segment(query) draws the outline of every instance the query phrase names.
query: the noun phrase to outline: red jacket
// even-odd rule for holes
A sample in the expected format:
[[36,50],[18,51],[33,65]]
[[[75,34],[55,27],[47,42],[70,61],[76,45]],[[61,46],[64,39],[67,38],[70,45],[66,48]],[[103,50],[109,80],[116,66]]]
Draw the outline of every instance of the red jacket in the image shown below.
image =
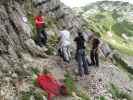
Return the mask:
[[44,24],[44,21],[42,16],[36,16],[35,19],[36,28],[43,28]]
[[37,82],[41,87],[43,89],[48,93],[48,100],[52,100],[50,99],[54,96],[59,96],[60,94],[60,90],[59,92],[61,85],[62,87],[62,84],[58,82],[54,79],[55,78],[51,76],[53,75],[48,74],[46,75],[42,75],[38,76],[37,81]]

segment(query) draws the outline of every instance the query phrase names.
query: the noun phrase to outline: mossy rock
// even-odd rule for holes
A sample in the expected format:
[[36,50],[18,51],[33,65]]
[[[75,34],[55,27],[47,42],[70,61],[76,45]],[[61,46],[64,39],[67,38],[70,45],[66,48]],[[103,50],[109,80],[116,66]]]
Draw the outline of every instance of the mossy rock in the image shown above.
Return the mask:
[[30,100],[30,96],[32,95],[26,95],[22,96],[22,99],[20,100]]
[[115,61],[115,63],[122,67],[122,68],[132,75],[133,75],[133,69],[130,65],[129,67],[128,64],[123,60],[119,54],[114,54],[113,57]]
[[111,87],[110,91],[112,95],[114,100],[123,99],[129,100],[133,100],[133,99],[128,93],[124,92],[121,90],[116,86],[112,83],[110,83],[110,87]]
[[23,92],[22,95],[21,100],[30,100],[30,98],[33,93],[31,91],[29,92]]
[[100,100],[107,100],[104,96],[100,96]]

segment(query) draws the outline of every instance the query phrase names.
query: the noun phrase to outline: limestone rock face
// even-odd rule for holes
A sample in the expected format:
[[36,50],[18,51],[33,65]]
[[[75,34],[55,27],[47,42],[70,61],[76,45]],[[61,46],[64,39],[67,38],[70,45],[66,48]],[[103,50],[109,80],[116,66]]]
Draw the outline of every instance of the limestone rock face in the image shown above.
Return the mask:
[[34,41],[35,40],[30,39],[26,41],[25,42],[25,43],[29,52],[34,56],[47,57],[46,53],[45,55],[46,48],[45,47],[41,48],[38,46],[37,47]]
[[[28,74],[27,69],[24,68],[24,64],[25,64],[24,60],[22,58],[22,53],[26,53],[30,55],[37,56],[38,56],[38,54],[44,55],[42,54],[43,50],[39,51],[40,50],[36,51],[32,50],[32,52],[28,51],[31,46],[32,45],[28,46],[24,43],[26,43],[26,41],[30,40],[32,35],[32,31],[27,18],[26,19],[26,14],[24,9],[22,8],[21,3],[21,2],[13,0],[9,0],[5,1],[4,0],[0,1],[0,97],[2,100],[6,99],[7,100],[17,100],[15,95],[17,95],[15,91],[12,92],[12,89],[15,88],[14,84],[15,84],[17,79],[18,81],[21,77],[29,75]],[[41,56],[43,57],[45,56]],[[33,55],[34,54],[36,55]],[[5,97],[7,98],[4,98]]]
[[[41,57],[45,58],[47,55],[45,54],[46,48],[41,48],[37,46],[32,38],[33,35],[32,28],[28,20],[27,15],[28,9],[24,7],[25,3],[23,0],[1,0],[0,3],[0,97],[2,100],[6,99],[7,100],[20,100],[17,96],[18,91],[17,90],[12,92],[12,89],[16,88],[18,83],[23,83],[22,80],[23,79],[28,76],[31,75],[31,69],[29,68],[34,67],[26,63],[29,61],[24,59],[28,56],[27,55],[31,57]],[[72,10],[67,7],[58,0],[28,0],[25,2],[30,2],[25,5],[34,5],[35,9],[40,9],[49,17],[55,18],[54,19],[62,22],[64,26],[65,26],[70,30],[72,34],[76,34],[78,29],[83,25],[83,21],[78,17],[74,16]],[[33,60],[29,60],[30,63]],[[30,88],[29,84],[24,86],[29,86]],[[57,27],[56,30],[54,31],[57,31]],[[26,84],[28,83],[23,82]]]
[[[28,45],[28,41],[31,41],[35,42],[31,39],[32,35],[32,30],[27,18],[26,15],[25,9],[23,9],[23,8],[20,1],[10,0],[11,1],[3,2],[1,0],[0,7],[0,57],[4,60],[0,60],[3,61],[7,62],[0,65],[2,66],[7,63],[7,64],[11,65],[17,62],[18,60],[18,63],[20,58],[21,60],[21,52],[29,53],[33,55],[33,53],[36,57],[40,51],[29,50],[30,47],[31,49],[31,46],[37,48],[37,47],[34,42],[33,45]],[[40,54],[42,54],[42,50]]]
[[62,21],[60,22],[64,25],[62,26],[65,26],[70,30],[72,34],[76,34],[79,28],[80,30],[85,23],[84,21],[80,16],[76,16],[74,15],[72,10],[68,7],[62,3],[61,4],[60,0],[33,0],[33,4],[43,12],[49,17],[52,17],[56,19],[54,20]]
[[31,31],[31,30],[27,22],[26,24],[22,19],[23,15],[24,17],[25,15],[23,11],[22,9],[21,11],[21,6],[16,2],[8,2],[6,3],[5,4],[0,6],[0,52],[1,58],[2,58],[10,64],[8,65],[12,65],[9,63],[15,63],[12,61],[17,60],[15,61],[19,60],[20,52],[25,51],[27,52],[26,48],[24,44],[24,41],[28,40],[31,36],[30,37]]

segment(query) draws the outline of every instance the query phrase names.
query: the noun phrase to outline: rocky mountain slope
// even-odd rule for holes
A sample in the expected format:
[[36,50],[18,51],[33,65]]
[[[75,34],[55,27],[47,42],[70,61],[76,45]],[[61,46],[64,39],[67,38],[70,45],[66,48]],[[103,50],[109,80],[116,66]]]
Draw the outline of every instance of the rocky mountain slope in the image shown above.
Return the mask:
[[[56,34],[58,33],[61,26],[66,26],[70,30],[72,37],[76,35],[78,29],[82,29],[82,26],[86,25],[84,19],[79,16],[74,15],[73,11],[58,0],[6,0],[8,1],[1,0],[0,3],[0,100],[45,100],[46,93],[41,89],[33,83],[33,69],[36,69],[42,72],[46,69],[52,73],[55,78],[61,81],[65,79],[65,74],[69,73],[74,80],[69,79],[67,80],[69,84],[70,88],[77,87],[77,94],[81,100],[89,100],[89,98],[92,100],[124,100],[122,99],[132,100],[129,96],[133,94],[133,92],[132,68],[131,70],[125,61],[124,63],[118,55],[113,56],[117,59],[112,62],[111,61],[107,61],[102,57],[101,60],[100,68],[96,68],[93,66],[89,67],[90,71],[90,75],[86,76],[87,79],[85,80],[76,81],[77,66],[76,62],[72,60],[69,66],[67,67],[62,63],[60,61],[59,57],[56,55],[56,50],[52,48],[47,47],[48,51],[46,53],[46,47],[41,48],[34,43],[35,32],[34,22],[33,18],[41,9],[46,17],[46,23],[49,29],[48,34],[54,36],[49,36],[49,41],[51,46],[55,42],[54,39],[56,40]],[[71,95],[66,97],[60,97],[54,99],[56,100],[79,100],[75,95]],[[126,69],[121,66],[121,63],[126,65]],[[51,52],[55,51],[52,55],[47,55],[52,53]],[[116,62],[117,60],[122,62],[120,63]],[[71,81],[73,81],[74,85],[71,84]]]
[[[3,0],[1,1],[0,2],[0,96],[1,100],[20,100],[19,98],[22,94],[19,92],[23,92],[23,90],[21,91],[18,90],[16,84],[20,79],[23,84],[22,80],[27,79],[27,77],[31,76],[31,70],[34,65],[28,65],[29,61],[25,59],[27,55],[34,57],[39,57],[46,58],[45,48],[41,48],[36,45],[32,37],[34,36],[33,27],[31,22],[29,18],[35,14],[41,9],[47,16],[51,21],[53,18],[53,21],[56,20],[60,21],[63,25],[57,26],[54,22],[52,23],[56,26],[53,28],[49,26],[49,29],[52,29],[53,32],[58,32],[57,28],[59,28],[64,25],[65,26],[70,29],[70,31],[74,34],[76,33],[77,29],[84,25],[80,23],[84,23],[82,19],[73,15],[71,9],[70,9],[63,4],[58,0],[30,0],[23,0],[25,1],[17,0],[9,0],[5,1]],[[24,92],[29,90],[25,89]]]

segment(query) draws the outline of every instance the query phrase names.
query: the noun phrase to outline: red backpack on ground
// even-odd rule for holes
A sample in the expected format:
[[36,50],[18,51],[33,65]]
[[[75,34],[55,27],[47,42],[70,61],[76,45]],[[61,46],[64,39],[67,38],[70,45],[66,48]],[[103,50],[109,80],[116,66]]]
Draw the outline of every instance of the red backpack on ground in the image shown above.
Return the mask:
[[52,100],[50,99],[54,96],[67,95],[67,90],[66,86],[62,84],[56,80],[55,81],[54,76],[53,78],[51,74],[47,74],[45,75],[39,75],[37,79],[37,83],[38,83],[40,87],[48,93],[48,100]]

